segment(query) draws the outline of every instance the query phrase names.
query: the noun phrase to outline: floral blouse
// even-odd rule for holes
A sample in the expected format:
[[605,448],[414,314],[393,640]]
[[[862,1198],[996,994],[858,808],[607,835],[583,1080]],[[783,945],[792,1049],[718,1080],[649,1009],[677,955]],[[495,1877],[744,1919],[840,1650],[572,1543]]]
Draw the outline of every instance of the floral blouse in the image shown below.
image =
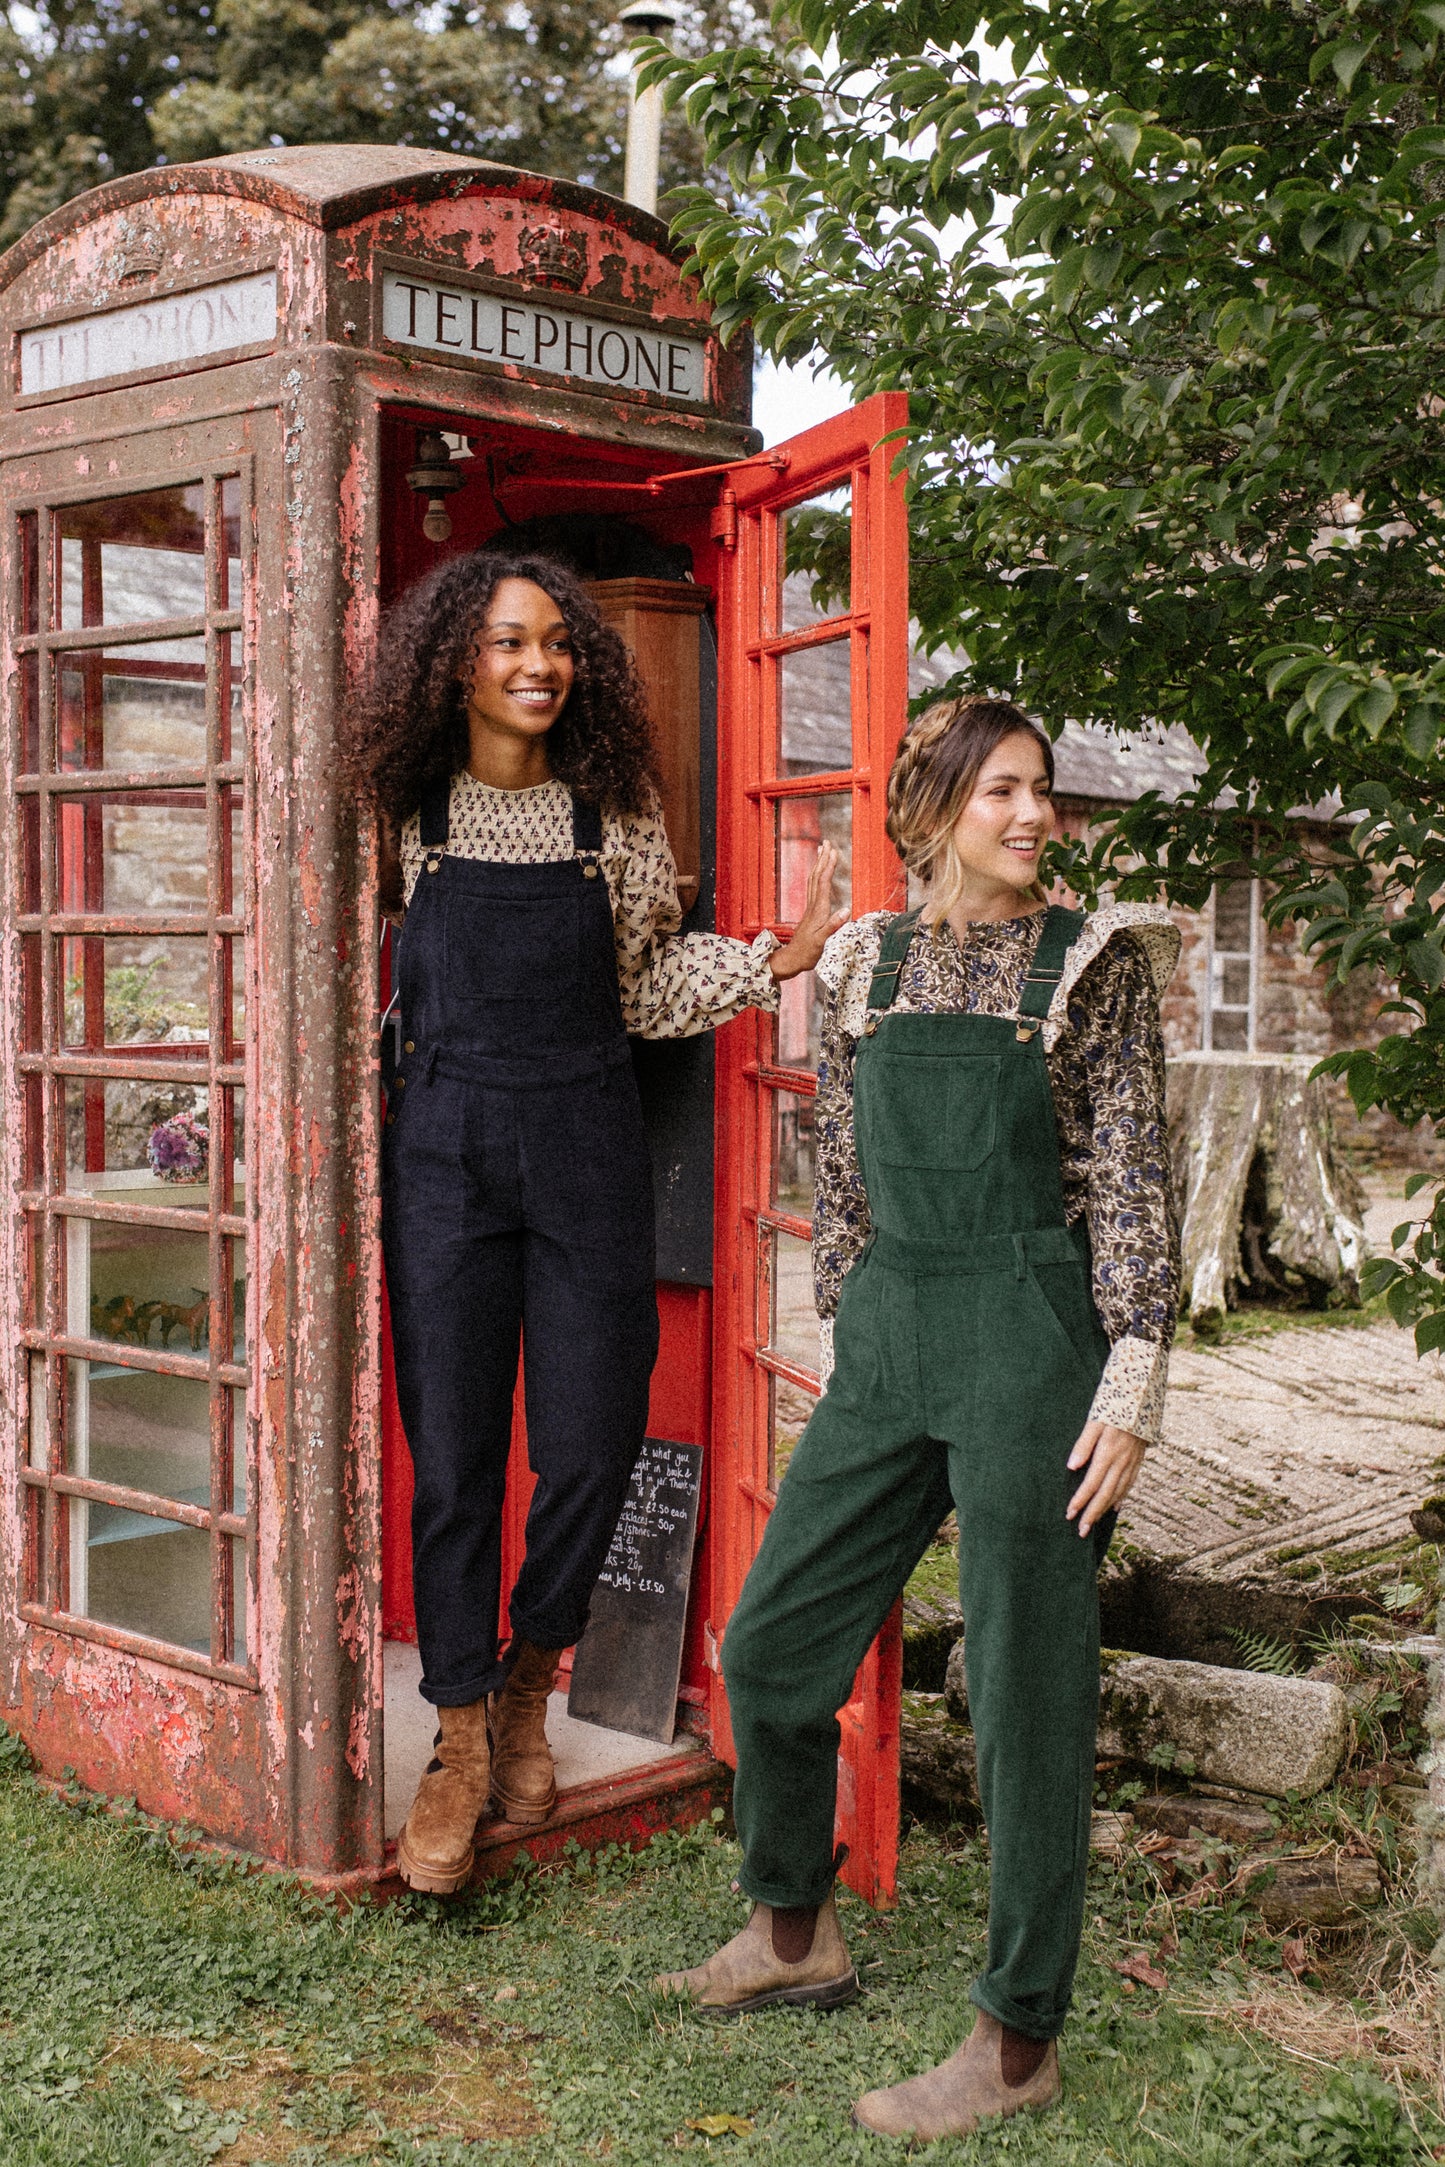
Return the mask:
[[[1091,1241],[1094,1300],[1112,1348],[1091,1409],[1092,1416],[1154,1442],[1158,1437],[1180,1289],[1179,1239],[1169,1180],[1164,1059],[1157,1000],[1176,963],[1180,938],[1164,912],[1149,906],[1109,906],[1091,915],[1073,946],[1042,1033],[1057,1120],[1067,1221],[1086,1218]],[[828,942],[818,969],[827,994],[816,1104],[816,1187],[812,1254],[816,1305],[823,1327],[825,1373],[831,1366],[831,1330],[843,1279],[868,1237],[870,1212],[855,1149],[852,1098],[854,1056],[887,914],[875,912],[840,929]],[[1044,913],[972,926],[962,946],[946,923],[934,934],[919,925],[892,1004],[899,1011],[1013,1015],[1038,941]]]
[[[605,815],[601,864],[612,906],[623,1023],[630,1034],[656,1039],[688,1037],[720,1025],[750,1006],[776,1010],[779,988],[767,962],[778,941],[766,930],[751,945],[706,931],[682,935],[675,865],[656,796],[641,814]],[[447,849],[456,857],[515,864],[553,863],[573,856],[572,801],[566,785],[556,780],[521,790],[496,789],[463,770],[452,778]],[[404,823],[400,844],[404,896],[409,903],[423,861],[418,814]]]

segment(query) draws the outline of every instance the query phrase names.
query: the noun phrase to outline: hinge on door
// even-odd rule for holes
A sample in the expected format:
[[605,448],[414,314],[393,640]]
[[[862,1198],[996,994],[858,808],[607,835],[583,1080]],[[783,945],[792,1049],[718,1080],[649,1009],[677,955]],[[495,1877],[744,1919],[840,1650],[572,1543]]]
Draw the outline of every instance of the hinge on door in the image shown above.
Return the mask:
[[719,541],[724,550],[731,552],[736,547],[737,515],[736,496],[732,486],[725,484],[711,518],[710,533],[712,538]]

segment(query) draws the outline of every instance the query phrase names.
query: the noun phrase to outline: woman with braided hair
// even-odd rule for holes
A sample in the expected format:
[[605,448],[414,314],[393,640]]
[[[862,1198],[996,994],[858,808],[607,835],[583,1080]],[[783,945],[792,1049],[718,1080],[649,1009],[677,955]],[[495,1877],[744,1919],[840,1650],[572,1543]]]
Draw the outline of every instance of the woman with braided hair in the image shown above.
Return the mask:
[[943,2065],[864,2096],[853,2111],[860,2127],[917,2141],[968,2134],[983,2118],[1051,2105],[1061,2090],[1055,2040],[1065,2021],[1081,1934],[1099,1688],[1097,1573],[1120,1505],[1158,1433],[1180,1273],[1168,1173],[1158,998],[1177,960],[1179,937],[1162,909],[1110,905],[1091,915],[1049,906],[1038,875],[1053,822],[1050,740],[1011,702],[971,698],[937,703],[907,732],[889,779],[889,833],[927,901],[899,917],[875,912],[832,935],[818,969],[828,994],[816,1104],[817,1186],[812,1255],[826,1390],[794,1452],[722,1649],[738,1762],[734,1806],[752,1912],[743,1931],[702,1965],[657,1982],[702,2006],[735,2013],[778,2002],[833,2008],[859,1990],[833,1905],[837,1717],[865,1651],[951,1506],[957,1509],[968,1696],[991,1859],[990,1927],[971,2034]]
[[[752,946],[704,932],[683,935],[673,862],[654,785],[645,697],[627,649],[572,573],[549,558],[480,553],[451,559],[405,595],[383,628],[373,688],[355,728],[350,765],[360,794],[383,822],[383,905],[404,911],[399,960],[402,1055],[387,1098],[381,1216],[399,1406],[414,1466],[413,1579],[425,1698],[438,1708],[437,1744],[398,1842],[398,1869],[413,1889],[452,1894],[471,1876],[476,1824],[490,1802],[511,1822],[545,1821],[557,1796],[544,1716],[560,1653],[579,1638],[643,1439],[657,1337],[652,1176],[626,1036],[692,1036],[752,1006],[776,1006],[778,981],[815,966],[830,926],[834,853],[821,853],[791,942],[764,933]],[[520,1345],[534,1490],[506,1652],[499,1652],[500,1532]]]

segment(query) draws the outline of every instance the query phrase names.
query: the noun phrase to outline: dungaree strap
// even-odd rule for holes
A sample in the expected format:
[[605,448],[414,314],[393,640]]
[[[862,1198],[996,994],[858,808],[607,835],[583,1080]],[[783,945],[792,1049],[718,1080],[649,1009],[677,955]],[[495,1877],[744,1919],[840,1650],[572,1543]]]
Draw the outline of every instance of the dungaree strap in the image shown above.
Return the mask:
[[574,853],[586,878],[593,880],[599,878],[603,833],[602,809],[596,804],[587,804],[572,796],[572,818]]
[[921,908],[892,917],[883,930],[878,957],[871,979],[866,1004],[872,1022],[874,1012],[881,1012],[891,1006],[896,994],[899,976],[921,914]]
[[444,857],[449,832],[450,780],[431,782],[423,790],[419,812],[419,839],[425,854],[425,865],[427,873],[436,874]]
[[1086,913],[1051,905],[1046,914],[1032,965],[1024,980],[1018,1007],[1019,1026],[1016,1035],[1021,1042],[1028,1043],[1041,1028],[1062,977],[1068,950],[1084,925]]

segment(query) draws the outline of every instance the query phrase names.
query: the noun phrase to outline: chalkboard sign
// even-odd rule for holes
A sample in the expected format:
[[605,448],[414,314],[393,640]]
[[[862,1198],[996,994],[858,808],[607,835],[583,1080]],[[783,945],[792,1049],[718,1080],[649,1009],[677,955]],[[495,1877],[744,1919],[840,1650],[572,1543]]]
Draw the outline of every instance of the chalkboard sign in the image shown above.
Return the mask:
[[701,1447],[648,1438],[644,1445],[614,1537],[591,1601],[589,1624],[574,1654],[567,1712],[581,1721],[669,1743],[673,1738],[689,1588],[699,1505],[703,1454]]

